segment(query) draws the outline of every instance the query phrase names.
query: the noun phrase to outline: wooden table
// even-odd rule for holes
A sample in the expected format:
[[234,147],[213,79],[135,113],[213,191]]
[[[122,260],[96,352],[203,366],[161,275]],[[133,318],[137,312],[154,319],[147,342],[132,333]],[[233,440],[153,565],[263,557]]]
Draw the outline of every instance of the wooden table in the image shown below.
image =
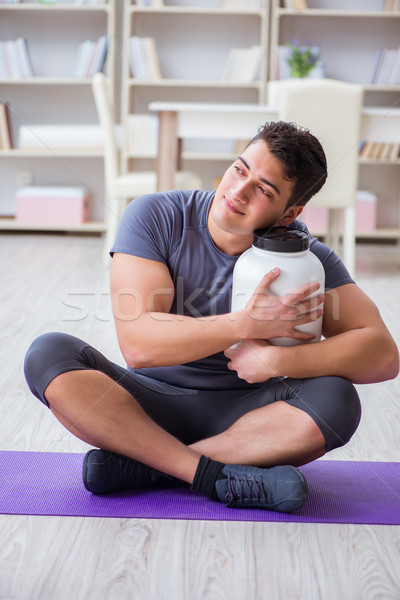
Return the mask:
[[258,126],[269,120],[274,120],[278,118],[278,110],[266,105],[252,104],[197,103],[175,102],[153,102],[149,104],[149,109],[159,114],[159,140],[157,170],[157,190],[173,189],[174,185],[174,176],[180,161],[180,141],[186,138],[199,139],[250,139],[256,132]]

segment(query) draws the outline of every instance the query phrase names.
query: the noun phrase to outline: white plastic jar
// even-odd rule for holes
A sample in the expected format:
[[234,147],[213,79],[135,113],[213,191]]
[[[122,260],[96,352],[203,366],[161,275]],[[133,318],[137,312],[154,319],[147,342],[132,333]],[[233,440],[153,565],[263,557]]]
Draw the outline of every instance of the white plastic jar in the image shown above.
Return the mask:
[[[313,282],[320,282],[320,287],[311,297],[324,292],[325,280],[325,273],[321,262],[309,249],[309,236],[305,231],[283,227],[276,227],[266,231],[259,230],[255,233],[252,247],[243,253],[236,262],[233,274],[232,301],[231,308],[233,312],[244,309],[253,292],[260,282],[265,274],[278,267],[280,271],[279,278],[270,286],[270,292],[278,296],[282,296],[292,293],[304,285]],[[316,336],[310,341],[315,342],[321,340],[322,316],[304,325],[299,325],[297,329],[312,333]],[[288,346],[299,344],[303,341],[282,337],[270,339],[270,344]]]

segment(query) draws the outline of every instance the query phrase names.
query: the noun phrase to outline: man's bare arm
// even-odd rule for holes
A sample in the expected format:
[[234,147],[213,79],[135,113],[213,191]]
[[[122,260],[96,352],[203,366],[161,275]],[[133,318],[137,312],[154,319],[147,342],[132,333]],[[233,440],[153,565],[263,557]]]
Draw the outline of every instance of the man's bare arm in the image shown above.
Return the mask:
[[239,349],[228,350],[226,354],[231,360],[229,367],[237,371],[240,377],[250,382],[259,382],[275,376],[287,376],[297,378],[302,378],[332,375],[345,377],[355,383],[372,383],[395,378],[399,371],[399,356],[397,347],[383,321],[375,304],[354,284],[348,284],[330,291],[326,294],[323,332],[326,337],[321,343],[305,344],[289,347],[275,347],[262,340],[244,342]]

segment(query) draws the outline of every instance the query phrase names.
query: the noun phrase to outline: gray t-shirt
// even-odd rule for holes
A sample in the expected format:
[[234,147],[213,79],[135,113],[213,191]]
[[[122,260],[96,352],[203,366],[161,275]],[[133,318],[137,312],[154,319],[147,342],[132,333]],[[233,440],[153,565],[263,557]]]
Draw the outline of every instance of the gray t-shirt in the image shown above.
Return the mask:
[[[162,262],[168,267],[175,287],[175,294],[170,313],[196,317],[230,313],[230,309],[233,268],[238,257],[224,254],[214,244],[207,227],[208,212],[215,192],[195,191],[172,191],[142,196],[132,201],[124,212],[111,253],[124,253]],[[184,365],[140,369],[139,373],[174,385],[195,389],[253,389],[259,385],[250,384],[238,378],[236,373],[226,369],[227,360],[222,352]],[[331,289],[353,281],[343,264],[334,252],[315,238],[310,238],[310,249],[320,260],[325,270],[326,289]],[[290,227],[306,229],[302,221],[295,221]]]

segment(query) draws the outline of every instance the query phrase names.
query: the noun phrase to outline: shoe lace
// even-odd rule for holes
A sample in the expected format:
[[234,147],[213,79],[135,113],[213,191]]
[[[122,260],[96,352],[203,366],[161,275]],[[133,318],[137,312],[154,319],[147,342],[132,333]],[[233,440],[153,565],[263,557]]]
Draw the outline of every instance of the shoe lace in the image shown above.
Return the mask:
[[227,502],[232,502],[232,500],[246,501],[251,500],[256,500],[265,503],[267,502],[267,498],[264,485],[263,484],[263,476],[259,474],[258,478],[251,474],[242,473],[239,477],[239,474],[232,474],[232,472],[228,470],[227,475],[227,490],[225,494],[225,498]]

